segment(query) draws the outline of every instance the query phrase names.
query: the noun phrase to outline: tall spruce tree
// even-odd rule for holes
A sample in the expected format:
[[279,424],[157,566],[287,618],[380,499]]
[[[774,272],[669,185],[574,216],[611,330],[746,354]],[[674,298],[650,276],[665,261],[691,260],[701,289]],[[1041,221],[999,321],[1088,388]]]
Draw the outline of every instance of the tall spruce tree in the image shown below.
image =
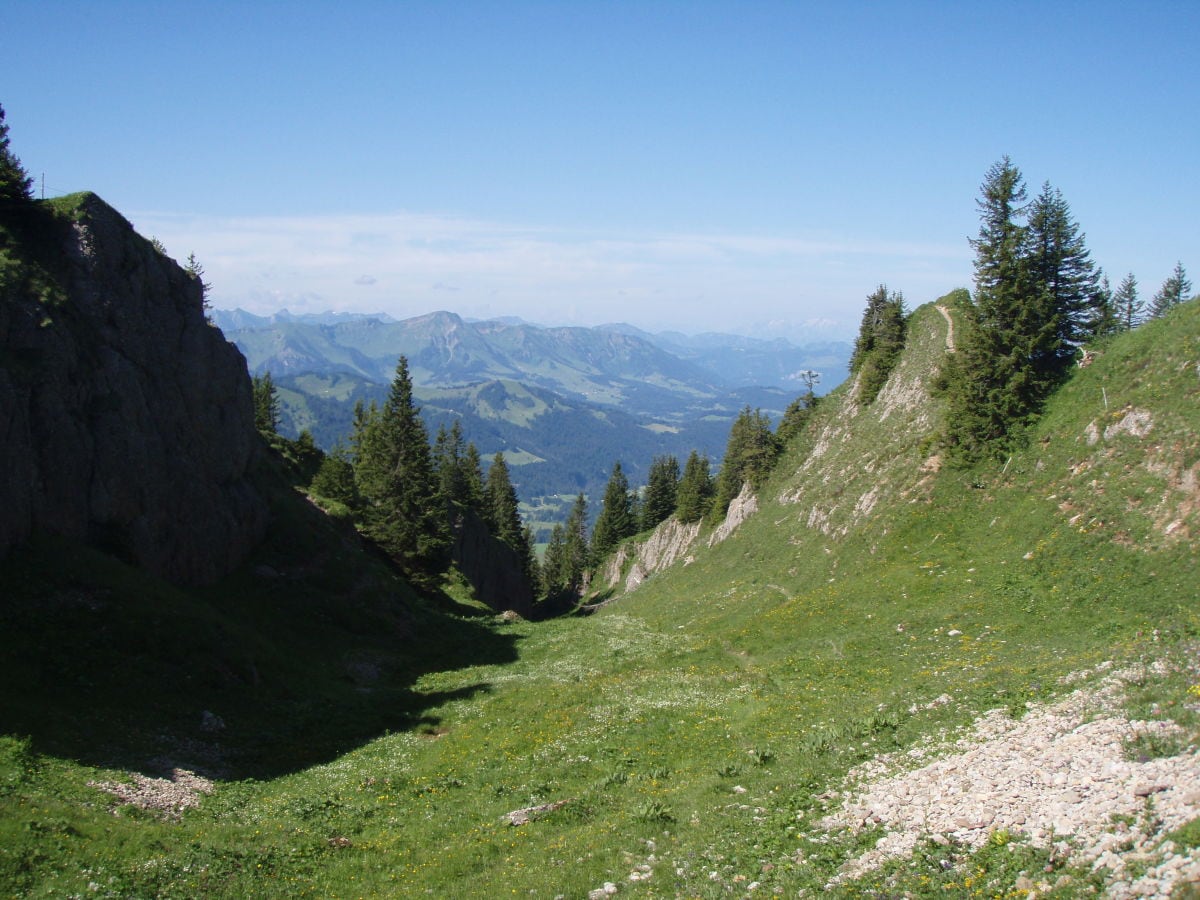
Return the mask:
[[0,208],[23,204],[32,199],[32,179],[28,176],[19,159],[10,149],[9,129],[5,121],[5,110],[0,105]]
[[509,471],[502,452],[497,452],[489,468],[485,488],[484,518],[495,536],[515,550],[524,554],[523,540],[524,532],[519,512],[519,505],[516,492],[511,482]]
[[364,415],[360,434],[356,434],[356,480],[366,503],[364,513],[364,530],[412,575],[430,574],[444,566],[448,542],[445,513],[434,477],[428,436],[413,398],[411,378],[406,357],[400,356],[388,398],[383,408]]
[[637,532],[637,520],[634,513],[628,480],[619,461],[614,464],[602,501],[601,509],[593,528],[591,547],[591,558],[598,562],[604,559],[621,541]]
[[544,551],[540,570],[542,591],[543,596],[547,598],[553,598],[559,595],[566,581],[564,574],[566,563],[565,528],[563,523],[555,523],[551,531],[547,545]]
[[680,471],[678,459],[672,455],[655,456],[649,468],[647,483],[641,513],[640,530],[651,530],[675,513]]
[[478,496],[473,481],[479,477],[477,473],[472,471],[472,461],[469,454],[469,448],[465,445],[460,421],[455,420],[449,429],[441,424],[435,438],[432,459],[438,490],[452,526],[468,508],[479,511]]
[[592,563],[589,551],[588,528],[588,507],[585,494],[580,492],[576,498],[566,523],[565,546],[568,565],[568,587],[573,591],[582,590],[585,573]]
[[1119,330],[1128,331],[1138,326],[1143,320],[1145,312],[1145,303],[1139,299],[1136,280],[1133,273],[1128,273],[1118,286],[1113,296],[1113,305]]
[[1115,294],[1105,273],[1098,269],[1100,276],[1099,285],[1091,302],[1089,316],[1086,325],[1088,335],[1092,338],[1102,338],[1124,331],[1115,303]]
[[520,549],[522,566],[523,571],[529,583],[536,593],[541,581],[541,574],[535,548],[536,544],[535,534],[531,526],[527,524],[522,528],[522,544]]
[[1177,262],[1175,269],[1152,299],[1149,308],[1149,318],[1159,318],[1166,314],[1173,307],[1187,301],[1190,297],[1192,285],[1186,274],[1181,262]]
[[692,450],[686,462],[676,495],[676,514],[681,523],[689,524],[703,519],[712,507],[714,486],[711,478],[709,460],[699,454],[696,450]]
[[361,504],[354,478],[353,466],[344,447],[338,445],[324,457],[310,487],[312,493],[324,498],[340,502],[351,510],[357,510]]
[[1028,261],[1032,295],[1027,302],[1032,304],[1040,321],[1054,325],[1054,336],[1046,335],[1035,351],[1034,366],[1047,382],[1055,382],[1067,370],[1081,345],[1099,332],[1105,320],[1104,295],[1101,289],[1100,276],[1085,245],[1085,239],[1060,191],[1046,183],[1029,208],[1028,226],[1029,242]]
[[543,560],[542,577],[548,599],[567,596],[577,597],[582,591],[586,572],[590,564],[587,531],[587,504],[585,494],[579,493],[564,524],[555,524]]
[[468,441],[462,460],[462,471],[466,494],[467,504],[470,508],[482,514],[484,506],[484,480],[481,457],[477,447],[473,442]]

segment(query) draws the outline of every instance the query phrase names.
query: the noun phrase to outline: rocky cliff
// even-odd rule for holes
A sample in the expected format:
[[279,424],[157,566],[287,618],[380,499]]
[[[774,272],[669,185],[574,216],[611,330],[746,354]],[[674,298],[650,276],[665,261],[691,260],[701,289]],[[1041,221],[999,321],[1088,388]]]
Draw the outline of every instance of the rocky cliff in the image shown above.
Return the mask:
[[85,193],[3,215],[0,233],[0,557],[38,530],[89,542],[180,584],[211,581],[232,569],[260,539],[266,527],[267,506],[247,478],[260,444],[253,423],[250,385],[241,353],[204,319],[201,284],[134,231],[129,222],[95,195]]
[[533,590],[521,567],[521,561],[517,553],[506,544],[494,537],[483,522],[473,513],[467,513],[454,529],[452,551],[454,561],[475,592],[477,597],[497,611],[511,610],[523,616],[529,616],[533,607]]

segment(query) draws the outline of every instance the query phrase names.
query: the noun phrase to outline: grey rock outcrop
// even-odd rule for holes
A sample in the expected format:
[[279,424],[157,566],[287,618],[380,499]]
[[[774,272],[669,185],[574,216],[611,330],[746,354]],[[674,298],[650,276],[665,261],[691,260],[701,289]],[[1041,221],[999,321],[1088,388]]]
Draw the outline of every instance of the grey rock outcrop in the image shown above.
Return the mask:
[[752,487],[749,483],[744,483],[738,495],[730,502],[725,518],[709,537],[708,546],[712,547],[728,538],[741,524],[758,510],[758,501]]
[[[645,540],[624,543],[605,561],[596,574],[596,582],[612,591],[624,582],[616,597],[631,592],[652,575],[668,568],[681,560],[685,565],[692,560],[687,553],[696,543],[702,529],[702,521],[686,524],[672,516],[657,526]],[[712,547],[729,537],[743,522],[758,510],[758,502],[751,485],[746,483],[736,499],[731,502],[725,518],[708,537],[707,546]]]
[[683,557],[695,542],[701,528],[701,521],[685,525],[673,516],[658,525],[645,541],[623,544],[612,557],[607,560],[597,580],[611,589],[616,588],[626,570],[623,593],[632,591],[653,574],[667,568]]
[[71,213],[41,222],[37,238],[15,248],[18,259],[49,272],[55,286],[49,292],[32,290],[28,279],[8,278],[0,287],[0,557],[38,530],[89,542],[177,583],[207,583],[230,571],[260,541],[267,523],[267,505],[249,482],[248,471],[260,446],[253,422],[251,388],[242,354],[205,320],[200,283],[135,232],[129,222],[95,195],[84,195]]

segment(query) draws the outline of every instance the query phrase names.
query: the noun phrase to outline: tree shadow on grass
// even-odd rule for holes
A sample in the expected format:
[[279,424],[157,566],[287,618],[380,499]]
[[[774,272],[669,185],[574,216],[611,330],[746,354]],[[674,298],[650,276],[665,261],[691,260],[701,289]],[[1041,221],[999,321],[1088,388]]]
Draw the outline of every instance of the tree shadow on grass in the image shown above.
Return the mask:
[[293,554],[294,565],[284,566],[270,544],[236,573],[212,588],[181,590],[89,548],[58,539],[41,538],[14,553],[0,565],[0,625],[6,649],[0,656],[0,732],[31,737],[34,750],[87,764],[161,775],[178,766],[223,778],[271,778],[329,761],[386,733],[439,728],[438,708],[488,691],[487,683],[475,682],[446,690],[422,691],[418,681],[427,674],[515,661],[518,636],[487,620],[453,615],[451,598],[420,598],[387,568],[346,542],[322,555]]

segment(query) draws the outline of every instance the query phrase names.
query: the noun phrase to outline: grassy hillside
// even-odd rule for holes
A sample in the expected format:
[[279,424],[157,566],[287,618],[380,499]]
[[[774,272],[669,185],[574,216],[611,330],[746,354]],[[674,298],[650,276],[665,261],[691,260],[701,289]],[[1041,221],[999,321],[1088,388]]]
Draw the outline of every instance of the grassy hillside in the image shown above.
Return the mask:
[[[760,510],[727,540],[589,617],[531,623],[475,618],[465,603],[440,612],[401,596],[391,629],[361,622],[351,602],[360,577],[357,558],[262,585],[252,569],[207,594],[161,596],[178,617],[129,653],[130,675],[99,675],[93,661],[117,663],[135,630],[84,629],[93,614],[146,609],[158,589],[104,563],[46,566],[58,548],[38,548],[6,573],[5,593],[40,598],[19,625],[40,641],[5,678],[5,722],[19,723],[0,745],[0,885],[30,896],[585,896],[611,882],[623,896],[693,897],[834,895],[1025,896],[1044,878],[1055,896],[1087,896],[1104,878],[1063,849],[1035,847],[1020,828],[994,827],[979,850],[944,834],[878,869],[831,884],[840,868],[884,837],[883,826],[823,825],[851,768],[890,750],[936,757],[983,711],[999,708],[1005,722],[1094,677],[1062,678],[1106,664],[1159,659],[1119,701],[1132,719],[1178,721],[1181,730],[1130,729],[1126,747],[1133,760],[1195,751],[1198,729],[1197,476],[1200,472],[1200,305],[1193,302],[1111,344],[1055,396],[1024,450],[980,469],[954,470],[936,453],[940,407],[927,388],[946,350],[947,319],[931,305],[914,313],[906,355],[875,403],[861,407],[849,383],[825,401],[762,494]],[[149,772],[154,735],[220,745],[226,769],[196,804],[169,818],[122,804],[88,782],[131,781],[131,771]],[[116,724],[99,743],[74,733],[73,714],[96,702],[122,723],[137,715],[136,682],[159,712],[122,747]],[[259,562],[285,569],[319,547],[298,528],[280,535]],[[211,654],[241,677],[192,694],[177,682]],[[62,630],[40,629],[31,610],[60,610],[73,649],[35,669]],[[1111,821],[1113,830],[1154,817],[1153,795]],[[197,725],[204,709],[226,718],[227,731],[208,734]],[[1196,820],[1173,831],[1181,848],[1200,843]],[[308,708],[298,725],[277,710]],[[167,660],[181,662],[172,685]]]

